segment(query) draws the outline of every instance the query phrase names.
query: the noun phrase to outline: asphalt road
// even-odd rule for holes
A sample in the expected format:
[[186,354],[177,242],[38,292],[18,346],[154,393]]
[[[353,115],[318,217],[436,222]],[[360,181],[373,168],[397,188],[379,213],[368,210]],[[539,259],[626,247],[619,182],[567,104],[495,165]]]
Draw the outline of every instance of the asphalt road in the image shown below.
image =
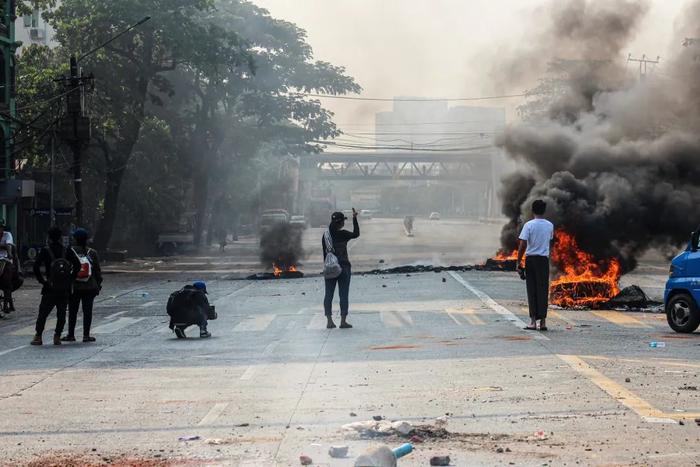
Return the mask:
[[[453,465],[698,465],[700,428],[694,420],[700,417],[700,335],[680,336],[669,331],[662,314],[633,312],[552,310],[547,334],[521,330],[526,314],[524,285],[515,274],[479,272],[374,276],[354,275],[351,290],[351,330],[325,330],[322,312],[322,280],[314,275],[300,280],[260,281],[232,280],[233,261],[254,260],[254,247],[251,254],[178,258],[162,263],[163,270],[110,274],[96,311],[94,344],[30,347],[37,290],[29,283],[18,298],[19,312],[0,326],[0,465],[99,465],[109,462],[126,465],[299,465],[299,454],[312,456],[315,465],[352,465],[354,457],[371,446],[405,442],[398,436],[368,440],[341,427],[376,416],[436,427],[435,419],[447,415],[446,430],[425,431],[413,454],[399,461],[400,466],[426,465],[432,455],[451,455]],[[469,263],[488,254],[497,244],[497,226],[452,222],[421,223],[413,240],[395,234],[395,222],[379,220],[363,224],[363,236],[351,250],[356,270],[436,259],[446,264]],[[170,292],[189,279],[205,277],[220,318],[209,325],[214,338],[177,340],[169,331],[163,305]],[[664,259],[652,255],[624,282],[636,282],[654,296],[664,284]],[[331,444],[350,446],[349,459],[331,459],[326,452]],[[205,273],[196,264],[204,257],[216,271]],[[306,243],[312,247],[321,231],[310,231]],[[649,348],[652,340],[666,343],[665,348]],[[202,438],[195,441],[177,441],[190,434]],[[310,269],[317,260],[312,254],[305,263]],[[115,264],[114,270],[134,268]]]

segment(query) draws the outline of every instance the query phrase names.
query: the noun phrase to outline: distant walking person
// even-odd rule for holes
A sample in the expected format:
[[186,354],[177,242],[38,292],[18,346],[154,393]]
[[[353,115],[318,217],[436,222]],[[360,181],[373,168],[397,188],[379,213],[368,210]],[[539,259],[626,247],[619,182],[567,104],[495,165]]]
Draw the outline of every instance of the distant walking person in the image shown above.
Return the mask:
[[103,280],[99,257],[95,250],[87,246],[89,235],[85,229],[77,228],[73,234],[75,245],[72,250],[77,256],[80,262],[80,267],[73,285],[73,290],[69,300],[68,334],[60,340],[67,342],[76,342],[75,333],[78,312],[82,303],[83,319],[83,342],[94,342],[96,339],[90,335],[92,321],[94,301],[100,291]]
[[[33,270],[37,279],[42,286],[42,295],[36,325],[36,333],[30,344],[35,345],[42,345],[42,336],[48,316],[55,306],[57,312],[57,321],[53,341],[54,345],[60,345],[66,318],[66,311],[73,284],[80,269],[80,261],[72,249],[64,247],[62,243],[63,234],[60,228],[52,227],[48,232],[48,244],[40,252],[35,262]],[[45,277],[41,270],[42,266],[46,273]]]
[[328,252],[327,243],[331,245],[333,252],[336,256],[342,269],[341,273],[337,278],[331,279],[325,278],[325,288],[324,309],[327,320],[327,329],[337,328],[332,318],[332,304],[337,284],[339,291],[341,318],[340,328],[345,329],[353,328],[347,321],[349,306],[349,290],[351,279],[351,264],[349,260],[347,246],[349,240],[359,238],[360,232],[357,216],[357,212],[353,207],[353,232],[343,230],[347,217],[341,212],[332,213],[330,225],[323,238],[322,242],[324,261]]
[[546,211],[546,203],[542,200],[535,200],[532,204],[534,219],[527,222],[524,226],[519,237],[519,244],[517,264],[520,273],[523,255],[525,255],[525,272],[529,311],[531,322],[525,329],[530,330],[537,330],[537,320],[541,331],[547,331],[546,321],[549,297],[549,265],[550,245],[553,239],[554,225],[543,217]]

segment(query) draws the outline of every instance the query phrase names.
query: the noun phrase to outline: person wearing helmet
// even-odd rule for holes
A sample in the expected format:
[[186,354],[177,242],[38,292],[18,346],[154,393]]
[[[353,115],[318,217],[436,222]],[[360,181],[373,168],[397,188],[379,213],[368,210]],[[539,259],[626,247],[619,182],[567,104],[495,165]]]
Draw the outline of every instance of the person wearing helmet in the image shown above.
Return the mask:
[[67,342],[76,342],[75,333],[78,312],[82,303],[83,319],[83,342],[94,342],[95,338],[90,335],[92,320],[94,301],[101,289],[103,280],[98,253],[87,245],[89,238],[87,230],[78,227],[73,233],[74,244],[73,251],[80,260],[81,266],[73,285],[73,290],[69,299],[68,314],[68,334],[60,340]]
[[169,327],[174,331],[178,339],[182,339],[186,338],[185,329],[192,325],[197,325],[200,329],[200,338],[208,338],[212,335],[207,331],[209,313],[212,308],[209,303],[207,296],[207,290],[206,283],[202,281],[196,281],[191,285],[187,285],[180,290],[175,292],[171,295],[167,305],[167,311],[171,318]]

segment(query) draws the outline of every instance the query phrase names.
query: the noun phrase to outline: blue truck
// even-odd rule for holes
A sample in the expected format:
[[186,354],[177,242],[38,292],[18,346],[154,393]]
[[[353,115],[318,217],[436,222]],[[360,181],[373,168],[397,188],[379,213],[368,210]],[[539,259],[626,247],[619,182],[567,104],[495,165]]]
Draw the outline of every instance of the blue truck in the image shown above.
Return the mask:
[[666,284],[664,296],[665,309],[669,326],[678,333],[693,333],[700,325],[700,244],[700,230],[692,233],[691,238],[686,249],[672,260],[669,273],[669,278]]

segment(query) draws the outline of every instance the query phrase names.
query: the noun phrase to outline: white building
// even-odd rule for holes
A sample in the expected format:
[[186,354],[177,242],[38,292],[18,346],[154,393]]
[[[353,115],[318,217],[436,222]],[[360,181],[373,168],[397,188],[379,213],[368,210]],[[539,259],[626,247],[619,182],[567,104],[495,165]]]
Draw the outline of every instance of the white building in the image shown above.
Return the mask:
[[42,17],[42,10],[36,8],[32,14],[19,17],[15,20],[16,40],[20,42],[25,46],[36,44],[55,47],[54,36],[55,38],[55,31]]

